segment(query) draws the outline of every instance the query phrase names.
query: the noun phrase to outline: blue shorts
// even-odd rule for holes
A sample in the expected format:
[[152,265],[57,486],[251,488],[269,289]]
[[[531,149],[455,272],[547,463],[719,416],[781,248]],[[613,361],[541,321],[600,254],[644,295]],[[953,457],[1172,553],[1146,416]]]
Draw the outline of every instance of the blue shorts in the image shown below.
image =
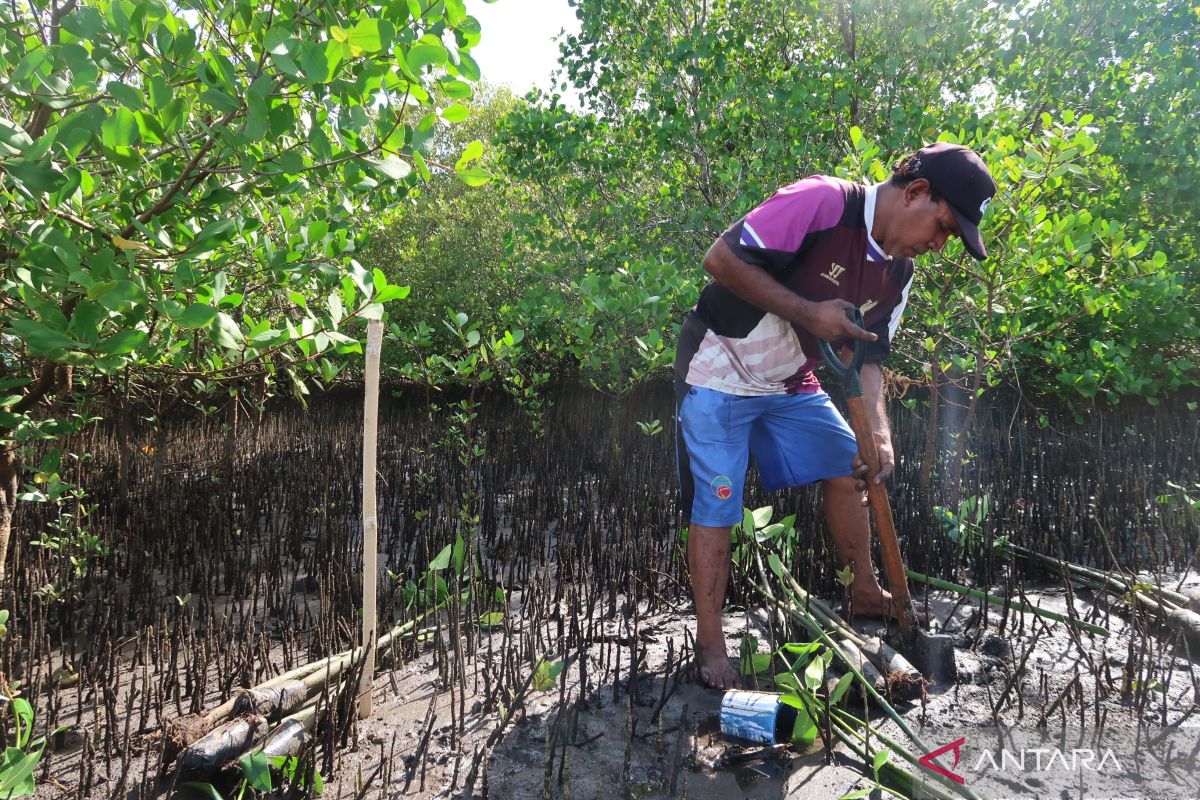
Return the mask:
[[852,462],[858,450],[852,431],[825,392],[760,396],[737,396],[676,381],[676,447],[682,506],[685,516],[694,524],[716,527],[730,526],[741,522],[743,515],[743,495],[749,455],[753,454],[765,490],[773,491],[852,474]]

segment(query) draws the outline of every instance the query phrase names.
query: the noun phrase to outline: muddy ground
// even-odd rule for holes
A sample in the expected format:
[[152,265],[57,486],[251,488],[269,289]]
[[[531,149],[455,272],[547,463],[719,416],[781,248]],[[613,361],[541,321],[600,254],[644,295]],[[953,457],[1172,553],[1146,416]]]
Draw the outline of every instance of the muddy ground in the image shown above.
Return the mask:
[[[503,628],[411,642],[398,660],[383,665],[374,683],[374,713],[344,735],[322,729],[316,755],[329,798],[458,797],[484,798],[839,797],[869,787],[869,770],[845,754],[747,748],[718,734],[719,694],[690,682],[689,609],[674,516],[662,499],[675,490],[670,445],[665,437],[647,439],[632,421],[671,414],[669,385],[657,411],[632,403],[618,413],[590,396],[554,412],[543,438],[510,424],[511,408],[490,411],[488,452],[520,455],[484,460],[468,482],[444,427],[402,405],[390,411],[382,451],[381,568],[416,580],[459,529],[458,501],[468,485],[480,487],[478,536],[484,589],[507,591]],[[102,533],[121,553],[81,587],[79,600],[36,618],[37,585],[28,580],[5,606],[18,610],[0,652],[38,701],[39,726],[67,724],[39,775],[39,798],[143,800],[169,796],[180,787],[158,772],[164,726],[177,716],[213,709],[238,688],[351,645],[360,557],[357,483],[351,478],[313,482],[313,474],[354,476],[360,468],[358,420],[335,403],[302,415],[267,417],[259,450],[230,470],[205,460],[222,449],[217,427],[182,427],[163,476],[111,514]],[[929,686],[924,701],[897,705],[925,743],[937,748],[982,725],[1032,732],[1046,711],[1046,731],[1087,723],[1131,736],[1177,724],[1194,731],[1200,673],[1172,637],[1157,629],[1148,638],[1122,620],[1119,600],[1073,587],[1074,613],[1111,628],[1108,639],[1069,635],[1066,627],[935,593],[929,597],[940,626],[958,638],[958,681]],[[1176,516],[1156,513],[1161,475],[1193,475],[1195,422],[1158,413],[1137,423],[1122,417],[1103,422],[1126,443],[1057,433],[1045,441],[1033,425],[980,440],[978,485],[991,495],[993,529],[1035,549],[1093,564],[1189,564],[1191,533]],[[965,579],[963,561],[911,496],[915,462],[901,460],[895,506],[912,562],[932,575]],[[804,534],[795,563],[796,579],[812,587],[834,585],[835,558],[823,536]],[[1022,572],[995,589],[1063,610],[1069,594]],[[731,649],[748,632],[768,651],[772,634],[758,609],[737,607],[726,614]],[[807,489],[770,499],[798,513],[797,531],[821,531],[820,505]],[[566,660],[565,672],[547,691],[522,691],[538,659]],[[923,421],[897,408],[896,429],[914,447],[925,438]],[[1153,795],[1131,784],[1102,795],[1170,799],[1189,795],[1160,787]],[[381,615],[397,619],[397,586],[381,576]],[[487,600],[472,610],[477,615],[501,608]],[[87,449],[108,452],[117,446],[100,440]],[[748,596],[742,579],[732,596]],[[1006,432],[1013,416],[997,414]]]
[[[325,797],[500,798],[575,797],[602,800],[666,798],[837,798],[871,787],[870,769],[841,747],[830,757],[819,745],[803,754],[786,747],[766,748],[726,738],[719,730],[720,694],[691,681],[691,610],[684,607],[643,617],[628,608],[593,629],[552,687],[506,703],[487,698],[480,676],[500,663],[485,637],[454,692],[446,691],[437,666],[444,653],[428,644],[409,661],[382,669],[374,682],[374,715],[356,725],[326,780]],[[1072,634],[1065,624],[1037,622],[1032,616],[958,600],[947,593],[921,594],[940,628],[956,637],[957,680],[930,685],[923,700],[896,705],[926,744],[942,746],[971,726],[998,726],[1033,732],[1044,715],[1046,729],[1100,722],[1127,738],[1173,726],[1200,730],[1200,668],[1167,633],[1147,641],[1111,611],[1114,600],[1075,586],[1071,593],[1076,614],[1110,628],[1110,638]],[[136,775],[107,773],[108,765],[91,763],[87,722],[63,735],[38,792],[43,798],[71,795],[84,769],[93,770],[93,797],[158,795],[190,795],[167,779],[149,784]],[[749,633],[768,651],[772,634],[760,609],[729,609],[725,628],[732,646]],[[130,767],[153,772],[161,744],[158,731],[133,731],[132,741],[143,753]],[[1184,797],[1161,788],[1153,795],[1133,776],[1110,785],[1110,797]],[[1065,588],[1027,592],[1030,602],[1064,612],[1069,602]],[[875,709],[870,712],[882,730],[903,741],[903,735]],[[1039,797],[1037,786],[1014,783],[1013,797]],[[520,619],[520,596],[513,594],[510,619]],[[869,633],[879,624],[856,620],[856,626]],[[772,688],[747,678],[748,687]]]

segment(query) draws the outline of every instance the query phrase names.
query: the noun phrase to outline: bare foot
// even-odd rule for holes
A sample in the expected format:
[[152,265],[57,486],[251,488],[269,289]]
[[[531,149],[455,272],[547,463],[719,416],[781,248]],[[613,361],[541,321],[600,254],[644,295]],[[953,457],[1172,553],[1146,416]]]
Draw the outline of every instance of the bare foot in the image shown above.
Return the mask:
[[705,649],[697,644],[695,648],[695,668],[697,682],[706,687],[722,691],[740,686],[740,677],[734,663],[725,653],[722,648]]
[[[898,615],[890,593],[879,586],[872,590],[855,590],[852,597],[851,610],[855,616],[896,619]],[[927,626],[930,621],[931,616],[927,609],[918,607],[914,604],[915,619],[919,625]]]

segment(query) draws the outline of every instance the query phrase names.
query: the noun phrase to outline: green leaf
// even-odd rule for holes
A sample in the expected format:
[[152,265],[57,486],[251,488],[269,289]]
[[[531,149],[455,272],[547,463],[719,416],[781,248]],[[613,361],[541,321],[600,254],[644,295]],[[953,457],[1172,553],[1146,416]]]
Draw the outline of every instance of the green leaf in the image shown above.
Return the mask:
[[[34,711],[32,706],[27,699],[20,697],[16,697],[11,699],[11,710],[14,717],[19,723],[21,727],[27,730],[32,726],[34,715]],[[28,739],[28,735],[26,735],[20,744],[24,745]]]
[[32,796],[35,790],[33,774],[41,758],[44,747],[44,741],[41,749],[27,753],[15,747],[6,748],[0,768],[0,797],[13,798]]
[[481,167],[471,167],[466,169],[456,170],[456,175],[468,186],[475,187],[483,185],[491,181],[494,177],[491,172]]
[[455,166],[456,170],[462,169],[469,163],[482,157],[484,153],[484,146],[481,140],[472,140],[464,149]]
[[816,723],[803,705],[796,707],[796,718],[791,737],[793,742],[804,747],[812,743],[818,737],[818,731]]
[[455,103],[444,109],[441,113],[442,118],[451,123],[458,123],[466,120],[469,114],[467,107],[459,103]]
[[180,785],[199,794],[207,800],[226,800],[210,782],[191,781],[189,782],[184,782]]
[[56,166],[48,161],[43,162],[31,161],[23,159],[15,159],[0,163],[0,170],[8,173],[10,177],[20,185],[26,192],[35,197],[57,191],[65,183],[66,178]]
[[382,159],[367,156],[363,160],[370,164],[379,172],[390,180],[402,180],[408,177],[412,171],[412,165],[392,154]]
[[409,296],[411,287],[405,286],[388,285],[381,290],[375,295],[374,300],[378,303],[382,303],[398,299],[403,299]]
[[406,54],[406,60],[410,68],[415,71],[422,67],[444,65],[447,60],[447,54],[444,46],[437,41],[423,41],[414,45]]
[[543,658],[535,667],[532,684],[535,691],[547,691],[554,688],[558,678],[565,666],[564,661],[549,661]]
[[821,643],[815,642],[788,642],[781,645],[781,649],[791,653],[792,655],[803,656],[808,656],[821,649]]
[[243,756],[238,763],[240,769],[251,787],[260,792],[269,793],[273,788],[270,770],[270,761],[264,751],[260,750]]
[[214,339],[219,345],[228,349],[239,349],[243,341],[243,334],[239,326],[233,319],[223,312],[218,312],[210,326],[210,330]]
[[349,43],[352,47],[356,47],[367,53],[375,53],[383,48],[380,26],[380,20],[376,18],[363,18],[347,33],[345,41]]
[[492,611],[479,616],[478,623],[481,628],[488,629],[499,627],[503,624],[504,617],[504,613],[500,611]]
[[810,691],[815,691],[820,688],[824,681],[825,663],[823,659],[819,658],[814,658],[808,664],[805,669],[804,676],[804,682]]
[[102,355],[122,355],[127,354],[145,346],[149,340],[148,334],[144,331],[136,329],[126,329],[104,340],[95,348],[96,352]]
[[444,92],[447,97],[454,99],[469,99],[474,94],[470,84],[449,76],[445,76],[438,81],[439,88]]
[[123,107],[118,107],[101,123],[101,140],[106,147],[111,148],[129,147],[137,144],[141,136],[136,117],[132,111]]
[[72,34],[82,39],[94,39],[106,33],[104,18],[96,8],[88,6],[78,8],[63,18],[62,27]]
[[768,565],[773,574],[777,576],[782,576],[787,571],[782,562],[776,553],[772,552],[768,554]]
[[756,509],[752,512],[753,524],[756,530],[764,527],[769,523],[773,513],[773,506],[766,506]]
[[875,791],[876,787],[870,786],[865,788],[856,790],[840,797],[838,800],[861,800],[870,796]]
[[122,311],[135,304],[142,298],[138,288],[129,280],[114,280],[95,283],[88,291],[88,299],[98,302],[107,309],[111,311]]
[[452,557],[455,574],[462,575],[465,558],[465,543],[461,534],[458,534],[453,544]]
[[140,111],[145,109],[145,105],[140,91],[133,87],[118,81],[110,81],[106,86],[106,91],[115,99],[131,111]]
[[452,545],[446,545],[430,563],[429,570],[434,571],[440,571],[445,569],[449,566],[452,552]]
[[200,102],[208,105],[221,112],[236,112],[240,110],[243,105],[242,101],[236,98],[224,90],[216,87],[210,87],[203,92],[200,97]]
[[461,75],[471,81],[478,81],[481,77],[481,71],[476,61],[469,53],[460,50],[458,54],[459,60],[458,70]]
[[755,675],[764,673],[770,670],[773,659],[771,653],[762,653],[757,652],[749,654],[749,658],[743,658],[742,663],[742,674],[747,675]]
[[799,682],[794,675],[788,672],[776,674],[774,680],[776,688],[792,692],[798,692],[801,688]]
[[35,355],[49,355],[57,351],[64,350],[80,349],[80,343],[60,332],[47,327],[38,322],[25,318],[12,318],[9,323],[12,328]]
[[840,677],[830,695],[830,701],[833,703],[839,703],[853,683],[855,677],[853,673],[847,672]]
[[194,329],[206,327],[216,318],[218,311],[205,303],[192,303],[172,320],[180,326],[186,329]]
[[11,156],[21,155],[26,149],[32,146],[33,142],[29,135],[23,128],[7,118],[0,117],[0,155]]

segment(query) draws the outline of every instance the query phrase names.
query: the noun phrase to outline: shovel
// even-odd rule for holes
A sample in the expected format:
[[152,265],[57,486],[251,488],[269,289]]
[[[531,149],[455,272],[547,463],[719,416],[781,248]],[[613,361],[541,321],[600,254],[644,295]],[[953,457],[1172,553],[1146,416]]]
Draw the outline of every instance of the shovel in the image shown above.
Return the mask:
[[[916,619],[909,591],[905,565],[898,541],[886,486],[867,479],[868,497],[880,546],[883,567],[899,624],[899,641],[893,636],[892,646],[908,657],[915,667],[927,677],[950,681],[956,677],[952,636],[922,631]],[[827,365],[841,379],[845,392],[850,425],[854,433],[861,458],[868,466],[868,476],[878,474],[880,462],[860,379],[860,370],[865,354],[866,341],[855,338],[852,361],[845,365],[826,341],[819,340],[820,350]],[[847,315],[857,326],[865,328],[863,317],[858,309],[847,309]]]

